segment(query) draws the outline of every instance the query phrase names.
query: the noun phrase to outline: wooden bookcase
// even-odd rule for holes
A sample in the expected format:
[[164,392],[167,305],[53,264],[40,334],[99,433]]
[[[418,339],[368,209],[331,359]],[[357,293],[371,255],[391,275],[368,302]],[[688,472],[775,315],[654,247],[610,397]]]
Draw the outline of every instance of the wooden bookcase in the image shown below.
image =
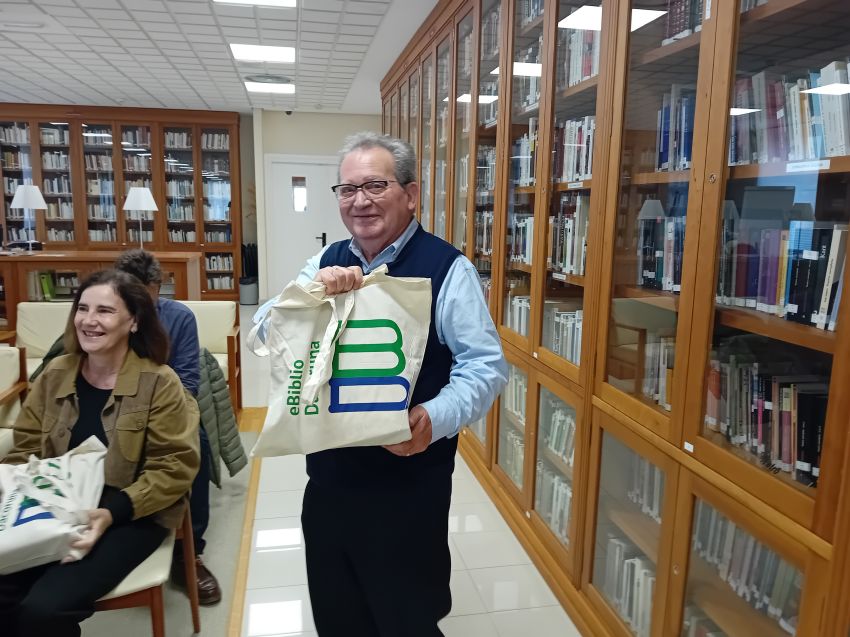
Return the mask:
[[[441,0],[382,81],[385,129],[412,141],[420,159],[420,220],[426,228],[458,246],[476,266],[512,372],[508,387],[483,421],[462,428],[460,450],[585,635],[648,635],[847,635],[850,630],[850,435],[850,306],[844,288],[850,204],[850,102],[848,73],[850,6],[839,0],[623,0]],[[621,594],[637,590],[646,608],[625,612]],[[569,422],[571,456],[558,455],[561,435]],[[724,547],[706,545],[711,534],[731,538]]]
[[[1,104],[0,109],[0,176],[3,180],[4,211],[0,222],[4,242],[26,238],[43,242],[45,251],[68,250],[118,251],[140,245],[140,234],[145,248],[163,252],[196,251],[202,253],[200,284],[202,298],[236,300],[241,269],[241,200],[238,113],[19,104]],[[12,210],[9,206],[18,183],[35,183],[41,188],[49,210]],[[130,186],[150,187],[158,207],[156,212],[123,211],[123,202]]]

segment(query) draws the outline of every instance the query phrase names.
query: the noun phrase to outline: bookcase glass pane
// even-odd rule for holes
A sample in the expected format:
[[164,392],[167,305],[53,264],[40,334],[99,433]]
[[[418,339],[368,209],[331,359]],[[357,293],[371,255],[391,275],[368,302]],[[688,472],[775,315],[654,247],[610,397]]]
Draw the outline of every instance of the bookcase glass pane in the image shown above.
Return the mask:
[[231,198],[230,131],[225,128],[201,128],[201,164],[203,192],[204,243],[230,243],[232,239]]
[[475,170],[476,189],[475,194],[475,217],[473,262],[478,270],[485,298],[489,304],[492,279],[493,230],[496,164],[496,150],[498,110],[498,75],[493,75],[491,71],[498,68],[500,63],[500,50],[499,41],[501,18],[501,2],[497,0],[483,0],[481,10],[478,94],[477,160]]
[[662,411],[670,412],[673,398],[671,393],[687,207],[695,110],[705,106],[697,103],[696,88],[701,35],[702,3],[690,2],[691,11],[661,11],[657,2],[633,1],[630,16],[629,64],[617,209],[606,374],[607,381],[624,392],[630,393]]
[[6,303],[6,294],[5,290],[6,284],[6,278],[4,273],[0,271],[0,327],[7,327],[9,324],[9,318],[8,309]]
[[475,436],[481,443],[486,443],[487,438],[486,423],[486,418],[482,418],[466,426]]
[[[70,127],[68,123],[59,122],[39,123],[39,138],[41,154],[42,180],[42,191],[48,208],[44,211],[45,233],[44,240],[48,242],[71,242],[75,240],[72,192],[72,177],[70,153]],[[111,157],[111,138],[103,139],[109,142],[105,163],[96,167],[104,169],[99,172],[90,173],[87,166],[87,194],[94,192],[96,202],[100,196],[102,201],[114,203],[114,182]],[[91,196],[87,200],[93,201]]]
[[231,290],[235,289],[234,267],[234,261],[233,254],[229,252],[206,252],[204,253],[207,290]]
[[472,72],[474,60],[473,16],[470,12],[460,23],[457,28],[457,43],[455,80],[456,86],[454,102],[455,115],[454,132],[455,141],[454,148],[454,195],[452,212],[453,218],[452,242],[460,251],[466,252],[467,207],[469,203],[468,190],[468,183],[470,171],[470,139],[473,110],[472,105]]
[[[131,187],[142,187],[152,190],[152,150],[151,127],[144,125],[124,124],[120,126],[121,132],[121,155],[124,193],[118,204],[122,205]],[[93,234],[102,238],[96,240],[106,241],[117,241],[117,235],[112,222],[112,238],[106,239],[104,233],[97,232],[101,229],[90,225],[90,240]],[[174,240],[170,235],[172,229],[169,223],[169,240]],[[171,217],[171,210],[167,209],[165,215]],[[112,219],[117,219],[117,215],[113,214]]]
[[399,121],[398,116],[398,93],[394,91],[390,100],[390,127],[388,131],[391,135],[395,136],[399,135],[398,126]]
[[559,4],[556,56],[552,170],[549,207],[546,280],[544,295],[542,346],[577,366],[580,360],[583,313],[584,281],[595,126],[596,100],[602,32],[602,2],[588,3],[562,0]]
[[422,126],[420,172],[420,223],[426,230],[431,231],[431,185],[432,163],[433,156],[431,143],[432,129],[432,113],[434,82],[434,68],[433,57],[429,57],[422,64],[422,81],[421,85],[422,97]]
[[652,604],[656,578],[655,570],[658,557],[665,478],[663,471],[607,433],[603,433],[592,583],[635,636],[646,637],[650,634]]
[[408,82],[404,82],[401,87],[400,92],[400,126],[399,137],[405,141],[409,141],[409,87]]
[[[194,236],[195,226],[195,213],[196,207],[194,181],[194,152],[192,127],[165,127],[164,132],[164,156],[166,180],[166,199],[169,242],[180,243],[187,241],[190,231]],[[148,223],[147,219],[153,220],[152,213],[143,213],[145,222],[143,232],[145,241],[153,240],[153,223]],[[139,234],[139,229],[132,224],[128,224],[128,238],[134,242],[133,234]]]
[[[91,243],[110,243],[118,241],[117,230],[117,201],[115,189],[115,175],[113,163],[114,149],[113,129],[111,125],[90,122],[82,125],[82,140],[86,190],[86,212],[88,239]],[[46,178],[55,176],[44,172]]]
[[795,634],[804,578],[802,572],[786,561],[770,547],[730,520],[708,503],[697,499],[695,509],[681,637],[708,635],[735,637],[748,637],[752,635],[775,637]]
[[[419,98],[419,75],[417,71],[410,75],[409,82],[409,141],[418,155],[419,153],[419,125],[420,121]],[[421,188],[422,184],[421,179],[418,178]]]
[[[816,3],[800,2],[773,14],[741,4],[735,78],[731,93],[728,148],[729,168],[718,243],[713,334],[706,379],[706,401],[703,436],[802,491],[817,486],[837,323],[837,313],[845,273],[850,162],[850,100],[847,65],[850,41],[843,35],[850,26],[850,4],[837,0]],[[799,50],[777,50],[768,44],[772,37],[809,42],[802,56]]]
[[540,387],[537,438],[537,457],[535,477],[535,509],[558,539],[565,545],[569,544],[569,523],[572,501],[574,454],[576,438],[576,413],[574,407],[564,402],[544,387]]
[[447,37],[438,47],[437,51],[436,90],[436,140],[434,170],[434,234],[442,238],[446,238],[446,215],[447,193],[449,120],[451,113],[449,92],[452,69],[451,64],[451,40]]
[[[512,75],[512,85],[510,125],[510,174],[508,184],[506,231],[506,268],[504,282],[503,325],[523,336],[528,336],[531,310],[530,284],[534,230],[535,173],[536,149],[541,81],[545,63],[543,56],[544,0],[529,0],[515,3]],[[503,67],[490,72],[506,72]]]
[[392,134],[391,127],[391,123],[390,100],[388,99],[383,102],[383,132],[388,135]]
[[3,181],[5,241],[35,240],[35,209],[12,209],[11,205],[18,185],[33,185],[32,154],[29,124],[25,122],[4,121],[0,123],[0,151],[3,157],[1,166]]
[[522,489],[523,485],[524,448],[525,444],[525,421],[528,379],[526,373],[513,365],[509,365],[509,375],[507,384],[500,401],[498,463],[518,488]]

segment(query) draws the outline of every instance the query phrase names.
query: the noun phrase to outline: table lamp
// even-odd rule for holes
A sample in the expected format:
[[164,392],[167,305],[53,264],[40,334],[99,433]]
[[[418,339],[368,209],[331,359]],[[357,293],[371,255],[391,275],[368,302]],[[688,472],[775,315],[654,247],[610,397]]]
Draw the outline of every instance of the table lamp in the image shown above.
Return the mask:
[[146,187],[131,187],[127,195],[123,208],[126,211],[139,211],[139,232],[140,248],[143,249],[142,211],[157,211],[158,209],[150,189]]
[[[10,209],[29,209],[34,210],[36,209],[47,210],[47,205],[43,196],[37,185],[23,184],[17,186],[12,202],[10,204]],[[24,215],[25,219],[25,225],[28,237],[33,229],[30,224],[33,219]],[[29,251],[32,252],[34,244],[39,244],[33,238],[27,238],[26,243]]]

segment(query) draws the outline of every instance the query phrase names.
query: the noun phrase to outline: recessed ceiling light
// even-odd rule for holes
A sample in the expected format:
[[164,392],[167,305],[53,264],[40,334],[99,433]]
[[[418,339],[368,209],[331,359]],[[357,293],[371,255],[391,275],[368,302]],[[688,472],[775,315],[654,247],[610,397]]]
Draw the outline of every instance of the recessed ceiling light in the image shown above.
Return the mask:
[[246,75],[244,79],[250,82],[280,84],[290,83],[292,79],[286,76],[275,74],[254,74],[252,75]]
[[295,47],[266,46],[262,45],[240,44],[231,43],[230,47],[235,59],[239,61],[252,62],[295,63]]
[[[514,62],[513,65],[513,76],[538,77],[542,77],[542,64],[538,63]],[[495,75],[499,75],[499,67],[496,67],[490,74]]]
[[824,86],[808,89],[800,92],[805,93],[838,96],[850,93],[850,84],[844,83],[832,83]]
[[269,7],[288,8],[292,8],[296,7],[296,0],[214,0],[214,2],[221,4],[248,5],[252,5]]
[[250,92],[266,93],[289,94],[295,94],[295,85],[291,83],[280,84],[245,81],[245,88]]
[[736,107],[732,107],[730,110],[730,116],[737,116],[749,114],[758,112],[762,109],[740,108]]
[[69,124],[66,122],[50,122],[51,125],[60,126],[66,126]]
[[[602,6],[595,6],[585,5],[564,18],[558,23],[558,27],[566,29],[600,31],[602,26]],[[631,13],[631,23],[630,30],[635,31],[665,14],[666,11],[639,9],[633,9]]]

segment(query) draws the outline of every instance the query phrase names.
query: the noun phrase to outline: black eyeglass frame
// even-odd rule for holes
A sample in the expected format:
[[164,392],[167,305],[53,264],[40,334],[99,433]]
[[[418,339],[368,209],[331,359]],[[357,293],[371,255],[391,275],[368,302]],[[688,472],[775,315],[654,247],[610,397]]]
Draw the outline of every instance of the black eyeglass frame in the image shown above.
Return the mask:
[[[374,196],[378,196],[384,193],[389,187],[390,183],[397,183],[403,187],[406,185],[397,180],[389,179],[381,179],[379,180],[368,180],[358,185],[356,184],[344,183],[331,186],[331,189],[338,199],[350,199],[356,196],[357,190],[362,190],[367,197]],[[337,191],[342,187],[353,187],[354,189],[351,194],[345,195]],[[367,187],[372,184],[379,184],[383,186],[378,192],[370,192]]]

